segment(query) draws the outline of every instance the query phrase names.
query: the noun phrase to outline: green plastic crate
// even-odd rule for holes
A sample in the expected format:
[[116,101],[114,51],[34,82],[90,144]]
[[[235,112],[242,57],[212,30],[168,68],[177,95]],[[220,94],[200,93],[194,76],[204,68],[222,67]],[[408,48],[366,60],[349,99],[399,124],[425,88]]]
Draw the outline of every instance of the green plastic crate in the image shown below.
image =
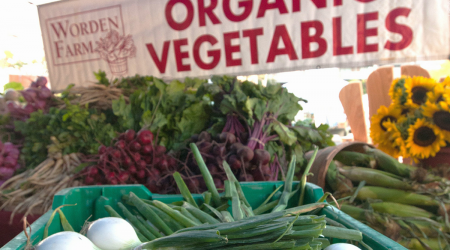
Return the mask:
[[[109,216],[104,209],[104,205],[110,205],[120,213],[116,203],[121,200],[122,195],[132,192],[141,198],[157,200],[166,203],[183,200],[182,195],[164,195],[152,194],[148,189],[141,185],[125,185],[123,186],[94,186],[70,188],[62,190],[55,195],[52,208],[54,209],[64,204],[78,204],[75,206],[67,206],[62,209],[68,220],[76,231],[80,231],[86,220],[91,216],[90,220],[96,219]],[[321,214],[325,214],[333,219],[349,228],[360,230],[363,234],[364,242],[374,249],[391,249],[400,250],[407,249],[383,235],[359,222],[335,208],[330,206],[322,210]],[[254,208],[260,205],[276,188],[285,182],[280,181],[275,182],[251,182],[241,183],[243,190],[248,201]],[[45,226],[53,210],[51,209],[31,225],[33,245],[43,239],[42,238]],[[319,187],[313,184],[307,183],[306,188],[305,203],[313,203],[320,199],[323,194],[323,190]],[[7,250],[23,249],[26,244],[26,235],[22,232],[0,249]],[[49,230],[49,235],[62,231],[59,218],[59,214],[57,213]],[[298,196],[294,196],[289,203],[290,208],[298,203]],[[203,202],[203,196],[195,193],[193,197],[199,203]],[[273,199],[279,198],[275,195]],[[299,184],[296,181],[294,185]]]

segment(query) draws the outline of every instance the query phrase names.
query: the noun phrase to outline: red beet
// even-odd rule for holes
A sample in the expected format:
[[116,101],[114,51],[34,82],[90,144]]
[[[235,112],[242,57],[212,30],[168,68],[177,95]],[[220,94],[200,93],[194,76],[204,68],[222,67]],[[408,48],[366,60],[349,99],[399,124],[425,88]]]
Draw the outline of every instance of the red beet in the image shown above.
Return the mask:
[[150,145],[152,143],[153,139],[153,135],[151,131],[147,130],[142,130],[138,132],[137,136],[137,140],[143,145]]
[[204,131],[200,133],[198,137],[198,141],[212,142],[211,141],[212,139],[211,134],[205,131]]
[[237,179],[241,182],[244,182],[249,181],[247,182],[252,182],[254,181],[254,177],[250,174],[241,174],[239,178]]
[[239,159],[238,159],[236,155],[232,155],[228,158],[228,162],[231,168],[237,170],[241,168],[241,163]]
[[235,153],[241,148],[245,146],[241,143],[239,142],[236,143],[232,144],[230,147],[230,151],[234,152]]
[[255,149],[254,152],[254,156],[253,160],[256,164],[260,164],[265,165],[269,163],[270,159],[270,153],[267,151],[263,149]]
[[88,170],[88,175],[90,176],[94,176],[98,174],[98,172],[99,172],[97,167],[90,167]]
[[222,132],[219,136],[219,140],[222,142],[227,142],[227,144],[232,144],[236,142],[236,138],[232,133],[226,132]]
[[120,151],[116,149],[115,149],[113,150],[112,150],[111,154],[113,158],[118,159],[120,159],[122,155]]
[[156,180],[160,178],[160,175],[161,173],[158,169],[154,168],[149,171],[149,176],[150,176],[155,179],[156,179]]
[[191,179],[186,179],[185,181],[187,185],[189,190],[192,192],[197,192],[198,189],[200,185],[199,181],[195,178],[189,178]]
[[219,171],[218,167],[213,164],[208,164],[207,167],[211,175],[214,175],[219,173]]
[[141,156],[140,153],[137,152],[133,154],[133,159],[135,162],[139,162],[141,160]]
[[167,159],[169,167],[174,168],[176,168],[177,164],[178,164],[177,160],[171,157],[170,157]]
[[212,153],[216,156],[223,156],[226,152],[226,147],[224,146],[215,145],[213,148],[213,149]]
[[153,149],[152,145],[148,144],[149,145],[144,145],[141,149],[141,153],[145,155],[148,155],[152,153]]
[[135,136],[135,131],[131,129],[130,129],[126,131],[124,135],[124,137],[126,142],[130,142],[134,140]]
[[162,159],[159,164],[161,170],[167,170],[169,166],[168,161],[166,159]]
[[216,187],[217,188],[224,188],[224,184],[223,184],[222,180],[218,179],[219,178],[214,178],[213,180]]
[[141,144],[140,144],[136,141],[134,141],[129,144],[131,150],[135,152],[139,152],[141,148]]
[[150,177],[148,177],[145,186],[146,188],[147,186],[147,190],[148,188],[150,192],[154,193],[158,193],[158,188],[156,180],[155,180]]
[[244,146],[237,150],[237,155],[242,158],[244,162],[248,162],[252,160],[254,156],[254,152],[249,147],[245,146]]
[[101,145],[100,145],[98,149],[98,154],[100,154],[100,155],[105,153],[107,148],[105,147],[107,146]]
[[114,172],[110,172],[106,175],[106,179],[110,180],[116,177],[116,174]]
[[125,149],[126,145],[126,142],[124,140],[120,140],[116,142],[115,145],[116,147],[121,149]]
[[133,163],[132,159],[130,157],[126,156],[122,157],[122,164],[126,167],[128,167],[132,165]]
[[117,178],[113,178],[109,180],[109,183],[112,185],[117,185],[118,183],[118,182]]

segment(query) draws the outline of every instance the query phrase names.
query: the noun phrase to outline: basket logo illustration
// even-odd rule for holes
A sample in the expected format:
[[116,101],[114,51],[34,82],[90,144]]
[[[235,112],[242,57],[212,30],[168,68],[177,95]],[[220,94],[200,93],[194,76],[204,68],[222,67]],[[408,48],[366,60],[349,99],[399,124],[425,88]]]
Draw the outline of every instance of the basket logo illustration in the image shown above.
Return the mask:
[[118,31],[114,30],[110,30],[104,38],[100,38],[100,41],[96,41],[97,48],[94,50],[99,53],[100,57],[104,60],[108,62],[110,69],[112,74],[116,76],[122,76],[127,75],[128,71],[128,58],[132,58],[136,56],[136,47],[133,40],[131,35],[124,36],[120,35]]

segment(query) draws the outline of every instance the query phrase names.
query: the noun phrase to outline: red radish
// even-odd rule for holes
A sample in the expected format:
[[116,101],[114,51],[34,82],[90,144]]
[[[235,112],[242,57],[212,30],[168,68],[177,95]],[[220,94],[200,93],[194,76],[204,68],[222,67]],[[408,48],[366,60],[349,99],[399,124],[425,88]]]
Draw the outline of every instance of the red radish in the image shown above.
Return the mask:
[[46,108],[47,104],[44,100],[36,100],[34,104],[35,108],[37,109],[44,110]]
[[125,171],[121,172],[118,176],[118,180],[123,183],[124,182],[126,182],[129,178],[129,173]]
[[2,177],[2,179],[8,179],[14,175],[15,170],[13,168],[1,167],[0,168],[0,177]]
[[142,130],[138,132],[137,136],[137,140],[143,145],[150,145],[152,143],[153,139],[153,135],[151,131],[147,130]]
[[151,169],[149,173],[151,177],[158,179],[160,176],[160,171],[158,169],[154,168],[152,169]]
[[38,93],[37,93],[39,98],[46,99],[50,98],[52,95],[52,93],[47,87],[43,86],[45,87],[41,87]]
[[90,167],[88,170],[88,175],[97,175],[99,171],[98,172],[98,168],[94,167]]
[[122,162],[124,166],[128,167],[132,165],[133,163],[130,157],[126,156],[124,157],[122,157]]
[[110,180],[114,178],[115,178],[116,174],[114,172],[110,172],[106,175],[106,179]]
[[107,146],[101,145],[100,145],[98,149],[98,154],[102,155],[103,154],[105,153],[107,148],[105,147]]
[[141,156],[140,153],[137,152],[133,154],[133,159],[135,162],[139,162],[141,160]]
[[128,167],[128,172],[130,172],[132,174],[136,174],[137,172],[136,166],[134,165],[132,165]]
[[169,167],[174,168],[176,167],[178,162],[177,161],[177,160],[171,157],[170,157],[167,159]]
[[95,183],[95,185],[103,185],[103,183],[102,182],[99,182]]
[[37,83],[35,84],[39,87],[45,87],[47,83],[47,79],[44,77],[38,77],[34,83]]
[[144,160],[140,160],[136,166],[137,168],[141,170],[146,168],[147,165],[145,161]]
[[116,149],[114,149],[111,153],[112,157],[116,159],[120,159],[122,155],[120,151]]
[[134,141],[129,144],[131,151],[135,152],[139,152],[141,148],[141,144],[140,144],[136,141]]
[[153,150],[153,149],[152,145],[148,144],[149,145],[144,145],[141,149],[141,153],[145,155],[151,154]]
[[115,145],[117,148],[121,149],[125,149],[126,146],[126,142],[124,140],[120,140],[116,142]]
[[138,177],[136,178],[143,179],[146,177],[146,173],[145,170],[141,169],[140,171],[139,169],[136,175]]
[[130,142],[134,140],[135,136],[135,131],[131,129],[130,129],[126,131],[125,134],[125,138],[126,142]]
[[165,153],[166,152],[166,148],[163,146],[159,145],[155,147],[155,154],[157,155],[161,155]]
[[29,103],[25,106],[24,111],[28,114],[30,114],[34,112],[35,110],[36,112],[36,108],[30,103]]
[[167,160],[166,159],[162,159],[159,164],[161,170],[165,170],[168,169],[169,165]]
[[14,158],[10,156],[8,156],[4,158],[3,164],[5,167],[12,168],[12,169],[16,166],[17,162],[17,158]]
[[154,157],[152,164],[155,166],[159,166],[160,163],[162,159],[157,157],[155,159]]
[[84,181],[85,184],[90,185],[94,183],[95,181],[95,179],[93,177],[89,176],[87,176]]
[[148,164],[152,164],[152,156],[144,156],[143,158],[146,163]]
[[113,185],[117,185],[118,183],[118,182],[117,178],[113,178],[109,180],[109,183]]

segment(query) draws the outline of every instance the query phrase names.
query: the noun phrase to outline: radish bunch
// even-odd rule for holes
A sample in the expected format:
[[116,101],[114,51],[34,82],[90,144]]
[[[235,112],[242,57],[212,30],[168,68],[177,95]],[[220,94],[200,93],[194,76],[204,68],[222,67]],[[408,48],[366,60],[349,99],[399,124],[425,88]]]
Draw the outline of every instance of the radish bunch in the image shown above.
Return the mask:
[[164,183],[160,183],[161,176],[169,174],[177,164],[176,160],[166,154],[166,147],[154,144],[154,137],[151,131],[147,130],[142,130],[137,133],[130,129],[114,140],[114,145],[109,147],[102,145],[99,147],[97,164],[86,169],[85,173],[84,183],[90,185],[94,185],[112,184],[110,185],[140,183],[145,185],[151,192],[160,193],[164,191]]
[[19,156],[20,152],[18,148],[16,146],[9,142],[3,143],[0,140],[0,186],[8,179],[13,176],[15,171],[21,167],[18,163]]
[[[191,141],[195,142],[204,159],[216,185],[219,189],[223,187],[223,180],[227,179],[222,167],[222,162],[225,160],[229,164],[239,181],[263,181],[276,180],[278,169],[274,169],[269,164],[271,157],[270,153],[263,149],[257,149],[253,150],[239,142],[237,138],[232,133],[226,132],[222,132],[213,139],[209,133],[204,131],[198,135],[191,136]],[[198,167],[195,161],[188,162],[190,169],[195,171]],[[188,186],[189,188],[189,182],[187,182]]]
[[49,102],[53,95],[50,89],[46,87],[47,81],[46,77],[38,77],[36,81],[32,82],[29,88],[20,92],[23,97],[27,103],[25,106],[22,106],[17,103],[13,101],[7,101],[6,105],[8,110],[12,116],[20,120],[24,120],[28,118],[30,114],[38,110],[43,110],[45,113],[49,107]]

